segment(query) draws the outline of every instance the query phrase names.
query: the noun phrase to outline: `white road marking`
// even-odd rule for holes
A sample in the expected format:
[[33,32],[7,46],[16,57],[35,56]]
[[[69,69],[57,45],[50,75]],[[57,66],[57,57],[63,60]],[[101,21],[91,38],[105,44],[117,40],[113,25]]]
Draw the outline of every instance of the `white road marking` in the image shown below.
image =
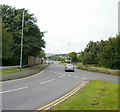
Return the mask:
[[52,80],[45,81],[40,83],[40,84],[44,84],[55,80],[56,79],[50,79]]
[[60,78],[65,77],[63,75],[58,78]]
[[74,76],[72,77],[77,78],[78,78],[80,77]]
[[71,75],[68,75],[66,76],[71,77]]
[[83,78],[81,79],[86,80],[88,78]]
[[1,92],[0,93],[0,94],[5,93],[16,91],[23,89],[28,88],[26,85],[25,87],[23,87],[15,89],[5,91]]
[[52,79],[45,82],[50,82],[56,79]]
[[42,82],[39,84],[43,84],[47,82]]

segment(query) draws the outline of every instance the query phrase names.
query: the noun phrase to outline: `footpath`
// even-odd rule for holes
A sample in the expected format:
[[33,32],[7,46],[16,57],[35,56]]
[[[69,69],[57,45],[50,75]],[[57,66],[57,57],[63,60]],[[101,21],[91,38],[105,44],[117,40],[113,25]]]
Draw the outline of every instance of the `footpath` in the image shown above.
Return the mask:
[[29,76],[33,75],[39,72],[45,68],[49,66],[49,64],[41,64],[43,65],[39,65],[35,67],[33,67],[27,70],[23,71],[15,72],[16,73],[3,74],[1,79],[0,80],[1,81],[6,81],[10,80],[17,79]]

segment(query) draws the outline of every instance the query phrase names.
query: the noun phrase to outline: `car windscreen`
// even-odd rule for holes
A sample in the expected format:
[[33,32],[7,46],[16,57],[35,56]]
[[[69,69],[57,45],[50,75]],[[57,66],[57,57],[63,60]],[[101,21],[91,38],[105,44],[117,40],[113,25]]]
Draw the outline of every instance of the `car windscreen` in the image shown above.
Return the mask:
[[69,64],[65,66],[70,66],[70,67],[74,65],[71,64]]

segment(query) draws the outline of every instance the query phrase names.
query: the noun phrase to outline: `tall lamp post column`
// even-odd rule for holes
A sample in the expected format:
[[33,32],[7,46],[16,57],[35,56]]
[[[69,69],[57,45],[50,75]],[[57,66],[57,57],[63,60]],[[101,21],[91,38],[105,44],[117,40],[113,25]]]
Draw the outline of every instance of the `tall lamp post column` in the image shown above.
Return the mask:
[[69,47],[70,43],[68,43],[68,55],[69,53]]
[[22,55],[23,43],[23,35],[24,23],[24,12],[23,10],[22,22],[22,28],[21,41],[21,49],[20,62],[20,71],[22,68]]

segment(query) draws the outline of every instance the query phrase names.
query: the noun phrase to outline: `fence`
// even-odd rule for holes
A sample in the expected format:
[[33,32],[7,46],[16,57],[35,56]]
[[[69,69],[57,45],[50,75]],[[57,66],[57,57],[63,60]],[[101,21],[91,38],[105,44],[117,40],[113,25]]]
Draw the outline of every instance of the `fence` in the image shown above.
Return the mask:
[[43,60],[41,58],[37,57],[29,56],[28,59],[28,65],[33,65],[38,64],[43,62]]

